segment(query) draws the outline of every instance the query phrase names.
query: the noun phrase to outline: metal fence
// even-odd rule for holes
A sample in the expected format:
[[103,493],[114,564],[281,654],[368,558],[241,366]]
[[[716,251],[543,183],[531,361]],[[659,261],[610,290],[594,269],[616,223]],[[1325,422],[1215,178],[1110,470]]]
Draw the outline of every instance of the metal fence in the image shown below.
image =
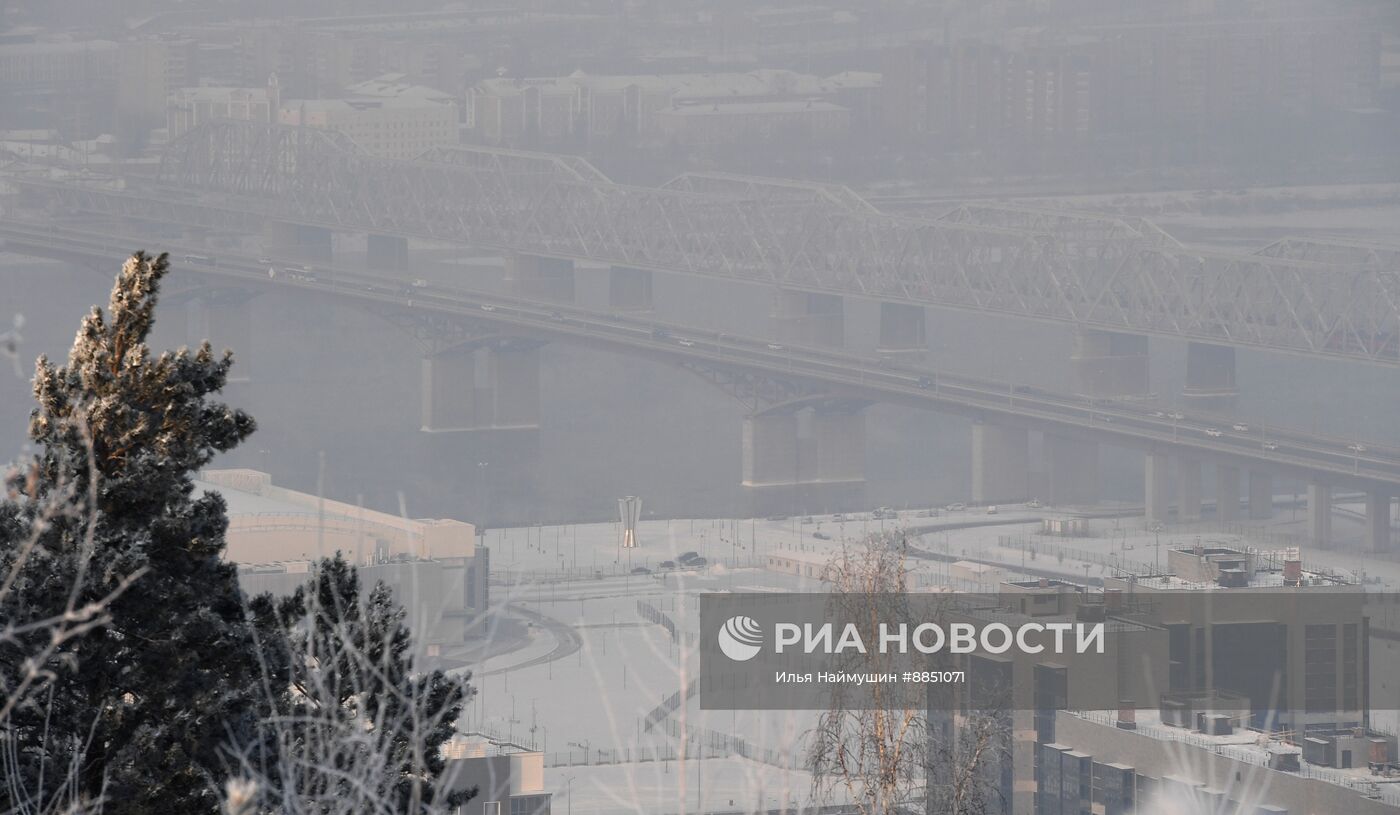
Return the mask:
[[672,712],[680,707],[685,701],[698,692],[699,680],[695,679],[689,682],[684,692],[678,691],[670,695],[648,713],[643,722],[643,732],[649,732],[659,723],[667,719]]
[[659,625],[667,631],[672,641],[679,644],[683,641],[685,646],[692,647],[698,642],[698,636],[695,632],[683,632],[670,616],[650,602],[644,601],[637,601],[637,612],[644,620]]
[[[702,727],[688,726],[684,730],[686,745],[693,745],[698,755],[709,755],[713,757],[738,756],[780,768],[792,770],[799,769],[799,758],[795,753],[756,746],[739,736]],[[681,723],[674,719],[667,719],[659,729],[674,738],[681,739]],[[687,756],[692,752],[688,746]]]

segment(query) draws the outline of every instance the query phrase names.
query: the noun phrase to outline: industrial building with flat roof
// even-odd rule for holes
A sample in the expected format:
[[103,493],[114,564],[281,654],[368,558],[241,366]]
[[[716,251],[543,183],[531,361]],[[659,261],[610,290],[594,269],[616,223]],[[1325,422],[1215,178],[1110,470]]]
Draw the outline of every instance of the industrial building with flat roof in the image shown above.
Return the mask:
[[365,591],[382,581],[405,608],[421,654],[441,657],[470,637],[489,609],[489,549],[478,545],[474,525],[449,519],[409,519],[274,486],[266,473],[244,469],[203,471],[196,485],[219,493],[228,504],[227,558],[238,563],[240,583],[248,593],[289,594],[307,581],[313,562],[339,553],[358,567]]

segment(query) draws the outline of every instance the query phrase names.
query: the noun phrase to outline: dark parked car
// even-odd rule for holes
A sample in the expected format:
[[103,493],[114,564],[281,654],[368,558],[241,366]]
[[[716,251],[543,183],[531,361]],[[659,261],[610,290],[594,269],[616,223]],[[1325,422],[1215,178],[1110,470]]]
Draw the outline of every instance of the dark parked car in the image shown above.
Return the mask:
[[684,564],[700,556],[697,551],[688,551],[683,553],[677,558],[677,562]]
[[697,557],[687,561],[684,564],[687,568],[696,569],[704,568],[707,564],[707,559],[703,557]]
[[658,566],[659,569],[672,569],[676,568],[676,562],[671,560],[667,560],[661,562]]
[[812,538],[820,540],[831,540],[831,536],[822,532],[818,531],[813,533]]
[[637,566],[639,567],[634,567],[631,571],[632,574],[637,575],[649,574],[652,572],[649,568],[642,566]]

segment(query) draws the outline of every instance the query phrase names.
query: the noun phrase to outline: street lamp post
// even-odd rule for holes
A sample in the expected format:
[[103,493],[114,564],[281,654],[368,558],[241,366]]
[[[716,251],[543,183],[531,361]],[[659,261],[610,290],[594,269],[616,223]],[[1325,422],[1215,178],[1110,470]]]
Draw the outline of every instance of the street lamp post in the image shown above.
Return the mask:
[[485,498],[484,494],[485,484],[485,470],[489,462],[479,461],[476,464],[477,479],[476,500],[479,527],[485,512]]

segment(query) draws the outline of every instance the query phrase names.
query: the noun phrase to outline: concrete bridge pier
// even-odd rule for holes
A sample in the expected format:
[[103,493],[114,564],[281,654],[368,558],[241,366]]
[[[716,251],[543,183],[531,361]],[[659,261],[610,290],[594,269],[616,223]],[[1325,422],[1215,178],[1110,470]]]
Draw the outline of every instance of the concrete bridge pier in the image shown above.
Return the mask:
[[1228,412],[1233,410],[1237,402],[1238,390],[1236,383],[1236,352],[1234,347],[1195,342],[1190,342],[1187,347],[1186,374],[1182,395],[1185,404],[1189,409],[1210,412]]
[[1217,467],[1217,488],[1216,519],[1221,522],[1232,522],[1238,520],[1240,507],[1240,470],[1238,466],[1233,464],[1219,463]]
[[217,289],[201,293],[187,304],[186,319],[187,335],[192,348],[207,339],[217,356],[226,349],[234,350],[235,363],[230,373],[229,382],[250,382],[253,368],[252,317],[251,301],[255,295],[251,292],[238,289]]
[[972,425],[972,501],[977,504],[1014,503],[1028,498],[1029,456],[1029,431],[1024,428],[986,422],[979,420]]
[[1165,452],[1148,452],[1145,457],[1145,517],[1148,522],[1166,524],[1169,519],[1170,500],[1169,457]]
[[516,346],[488,347],[464,346],[424,357],[422,372],[422,430],[427,433],[497,430],[538,430],[540,405],[539,348],[537,343],[523,342]]
[[1047,493],[1040,498],[1053,506],[1094,504],[1098,501],[1100,486],[1099,453],[1098,446],[1095,442],[1048,433],[1043,435],[1043,448],[1047,485]]
[[817,408],[812,415],[812,436],[815,440],[817,455],[817,480],[825,483],[865,482],[866,424],[862,408],[855,407],[842,408]]
[[1263,520],[1273,517],[1273,479],[1271,473],[1251,468],[1248,473],[1248,506],[1250,520]]
[[388,270],[396,271],[408,269],[408,239],[404,237],[371,233],[367,236],[366,249],[367,266],[373,270]]
[[926,309],[921,305],[885,302],[880,305],[878,353],[918,354],[927,351],[926,318]]
[[266,220],[263,227],[263,241],[264,251],[272,257],[279,259],[288,258],[306,261],[328,263],[332,261],[333,232],[325,227],[310,226],[273,220]]
[[745,487],[757,489],[796,483],[801,463],[798,456],[798,421],[795,413],[761,413],[746,417],[743,425],[742,458],[742,482]]
[[1392,511],[1391,506],[1393,495],[1390,489],[1374,488],[1366,493],[1365,548],[1371,552],[1390,552],[1393,547],[1393,538],[1391,526]]
[[743,428],[743,463],[742,482],[755,514],[804,514],[815,511],[848,510],[863,507],[865,488],[865,422],[862,408],[854,406],[819,407],[812,409],[781,409],[746,417]]
[[1197,458],[1182,456],[1177,458],[1178,474],[1178,508],[1177,519],[1181,522],[1198,521],[1202,516],[1202,462]]
[[775,335],[778,341],[801,345],[838,348],[844,346],[844,300],[838,295],[833,295],[780,289],[774,292],[773,308],[771,314]]
[[1112,397],[1143,398],[1150,394],[1150,376],[1148,349],[1148,339],[1145,335],[1081,328],[1076,330],[1074,350],[1072,357],[1077,391],[1080,395],[1092,398],[1108,398]]
[[511,294],[528,299],[571,303],[575,301],[575,278],[573,261],[517,252],[506,254],[506,285]]
[[647,270],[618,266],[612,266],[609,271],[609,307],[616,310],[635,311],[649,311],[653,309],[653,273]]
[[1308,484],[1307,491],[1307,510],[1308,536],[1312,543],[1321,548],[1329,548],[1332,544],[1332,486],[1328,483],[1316,481]]

